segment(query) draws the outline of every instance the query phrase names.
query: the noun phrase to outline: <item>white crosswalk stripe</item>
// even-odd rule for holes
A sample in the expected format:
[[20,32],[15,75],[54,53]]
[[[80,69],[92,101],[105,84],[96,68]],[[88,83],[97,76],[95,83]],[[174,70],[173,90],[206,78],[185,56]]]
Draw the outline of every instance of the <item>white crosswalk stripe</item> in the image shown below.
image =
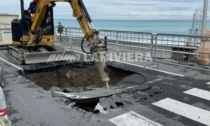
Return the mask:
[[[194,106],[169,98],[167,98],[154,103],[153,104],[153,105],[166,110],[168,111],[187,118],[200,123],[206,125],[210,126],[210,111],[208,111]],[[162,125],[148,119],[132,111],[108,120],[117,126],[162,126]],[[193,88],[182,93],[189,95],[200,98],[206,100],[210,101],[210,91],[205,90],[196,88]],[[206,84],[210,85],[210,82]]]
[[185,103],[180,102],[169,98],[165,98],[167,99],[164,99],[158,102],[152,104],[163,109],[167,110],[171,112],[182,116],[195,121],[201,123],[205,125],[210,125],[210,111],[205,110],[200,108],[195,107],[191,105],[189,105]]
[[210,102],[210,91],[208,91],[196,88],[192,88],[194,89],[189,90],[183,93],[187,94],[197,97],[207,100],[209,100]]
[[144,117],[132,111],[124,114],[111,119],[109,121],[118,126],[163,126],[159,124]]
[[208,82],[207,85],[210,85],[210,82]]

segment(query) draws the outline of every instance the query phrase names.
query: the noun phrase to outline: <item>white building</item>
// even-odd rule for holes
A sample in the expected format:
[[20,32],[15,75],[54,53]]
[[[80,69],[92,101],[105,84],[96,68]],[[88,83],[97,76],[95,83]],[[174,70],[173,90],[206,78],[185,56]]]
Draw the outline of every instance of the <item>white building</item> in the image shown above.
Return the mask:
[[3,45],[12,44],[12,40],[11,29],[11,21],[14,19],[18,19],[19,17],[19,15],[9,14],[0,14],[0,45]]

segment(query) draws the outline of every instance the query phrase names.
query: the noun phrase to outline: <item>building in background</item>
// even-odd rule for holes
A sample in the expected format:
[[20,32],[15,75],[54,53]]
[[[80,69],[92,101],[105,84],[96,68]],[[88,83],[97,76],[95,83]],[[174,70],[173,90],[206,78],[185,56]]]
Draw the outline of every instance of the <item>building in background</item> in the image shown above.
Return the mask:
[[0,14],[0,46],[5,45],[12,44],[12,40],[11,29],[11,21],[14,19],[18,19],[19,17],[19,15],[9,14]]

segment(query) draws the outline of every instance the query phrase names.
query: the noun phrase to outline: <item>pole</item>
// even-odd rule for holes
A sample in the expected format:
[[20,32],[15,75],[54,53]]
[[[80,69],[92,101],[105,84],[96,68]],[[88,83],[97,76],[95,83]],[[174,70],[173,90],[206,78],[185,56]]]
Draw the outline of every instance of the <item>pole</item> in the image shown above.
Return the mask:
[[203,31],[206,27],[207,14],[208,8],[208,0],[204,0],[203,14],[202,22],[201,31],[202,33]]
[[25,20],[23,19],[25,19],[24,16],[24,0],[20,0],[21,10],[21,19]]
[[61,31],[60,33],[60,42],[62,42]]
[[104,40],[106,48],[107,49],[108,48],[107,44],[107,40],[108,40],[107,36],[105,36]]

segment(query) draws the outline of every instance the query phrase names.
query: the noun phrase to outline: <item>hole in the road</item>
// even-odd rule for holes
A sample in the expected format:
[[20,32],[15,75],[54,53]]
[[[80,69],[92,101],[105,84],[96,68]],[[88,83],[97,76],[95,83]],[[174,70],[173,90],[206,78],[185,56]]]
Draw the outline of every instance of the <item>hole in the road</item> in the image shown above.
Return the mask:
[[[67,93],[78,92],[86,91],[91,89],[92,88],[97,88],[105,86],[102,82],[100,78],[100,75],[95,65],[79,64],[74,64],[66,66],[58,67],[43,69],[27,70],[24,75],[26,78],[34,82],[39,86],[46,90],[50,90],[54,87],[55,87]],[[110,81],[110,85],[114,85],[124,78],[134,73],[126,71],[120,69],[112,68],[114,67],[109,67],[109,76],[111,80]]]
[[115,109],[121,107],[125,106],[124,105],[124,103],[122,102],[115,102],[114,104],[110,103],[106,103],[105,107],[104,105],[103,107],[104,102],[102,105],[99,101],[101,100],[99,99],[94,99],[90,100],[88,102],[88,100],[84,102],[78,101],[74,102],[77,103],[72,107],[75,107],[83,110],[89,112],[96,114],[106,111],[107,111],[106,105],[110,104],[110,108],[107,109]]
[[121,107],[125,105],[121,102],[116,102],[117,107]]
[[88,112],[90,112],[96,114],[100,113],[100,111],[99,110],[95,110],[95,108],[97,105],[99,101],[97,100],[94,101],[83,103],[78,102],[72,107],[76,107]]

